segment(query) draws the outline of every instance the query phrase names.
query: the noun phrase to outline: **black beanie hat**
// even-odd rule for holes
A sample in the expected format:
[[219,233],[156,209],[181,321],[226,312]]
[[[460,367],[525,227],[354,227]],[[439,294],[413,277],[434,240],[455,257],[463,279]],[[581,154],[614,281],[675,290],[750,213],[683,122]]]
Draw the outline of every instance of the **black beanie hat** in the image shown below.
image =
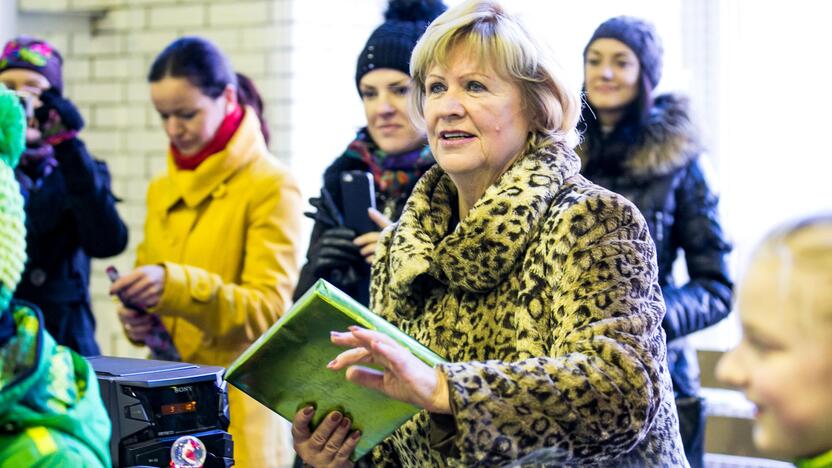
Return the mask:
[[615,39],[625,44],[634,52],[639,61],[641,69],[654,89],[662,75],[662,58],[663,50],[660,38],[657,34],[653,25],[648,21],[628,16],[618,16],[605,21],[596,29],[584,50],[585,57],[589,47],[596,39],[605,38]]
[[410,60],[413,49],[431,21],[445,11],[447,7],[439,0],[391,0],[385,13],[385,22],[373,31],[358,58],[355,79],[357,88],[364,75],[376,69],[385,68],[397,70],[409,75]]

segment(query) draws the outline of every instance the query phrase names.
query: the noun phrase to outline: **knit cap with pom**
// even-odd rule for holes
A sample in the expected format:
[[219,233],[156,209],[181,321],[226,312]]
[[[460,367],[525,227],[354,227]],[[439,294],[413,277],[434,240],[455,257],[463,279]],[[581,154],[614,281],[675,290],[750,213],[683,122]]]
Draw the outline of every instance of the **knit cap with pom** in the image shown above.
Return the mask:
[[23,109],[16,95],[0,84],[0,313],[5,314],[14,291],[21,277],[26,259],[26,241],[24,204],[14,171],[25,146],[25,118]]
[[409,75],[410,60],[413,49],[431,21],[444,12],[447,8],[441,0],[391,0],[385,13],[385,22],[375,29],[366,43],[358,59],[356,68],[355,83],[358,88],[361,78],[366,74],[374,70],[384,68],[397,70]]

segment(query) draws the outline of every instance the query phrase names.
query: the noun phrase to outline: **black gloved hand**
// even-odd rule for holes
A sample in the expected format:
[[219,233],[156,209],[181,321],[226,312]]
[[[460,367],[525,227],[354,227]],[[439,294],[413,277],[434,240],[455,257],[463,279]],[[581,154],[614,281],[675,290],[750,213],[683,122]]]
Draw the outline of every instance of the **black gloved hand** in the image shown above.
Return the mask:
[[76,106],[69,100],[65,98],[53,87],[40,94],[42,105],[35,110],[35,115],[40,127],[43,141],[52,146],[75,137],[84,126],[84,121]]
[[343,226],[343,218],[329,193],[326,188],[322,188],[320,197],[314,197],[309,199],[309,203],[315,208],[315,212],[305,212],[304,215],[309,218],[328,227],[336,227]]
[[348,228],[342,227],[335,227],[325,231],[317,241],[318,246],[318,250],[313,262],[313,270],[317,276],[326,276],[334,270],[339,270],[343,271],[354,268],[361,265],[364,260],[359,248],[352,242],[356,235],[354,231]]

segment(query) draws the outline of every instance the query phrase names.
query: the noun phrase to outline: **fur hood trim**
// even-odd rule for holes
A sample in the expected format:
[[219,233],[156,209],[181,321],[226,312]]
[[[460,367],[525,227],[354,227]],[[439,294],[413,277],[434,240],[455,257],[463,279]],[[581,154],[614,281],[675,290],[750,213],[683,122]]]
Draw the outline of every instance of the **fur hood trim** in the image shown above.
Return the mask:
[[691,119],[688,98],[673,94],[666,94],[657,97],[647,119],[644,130],[644,139],[641,145],[633,150],[625,164],[629,171],[636,175],[664,175],[685,166],[698,156],[702,149],[697,129]]
[[[651,177],[665,175],[686,165],[698,157],[702,150],[697,130],[691,119],[689,108],[689,101],[686,97],[675,94],[665,94],[656,97],[642,130],[641,143],[637,145],[614,141],[606,144],[617,144],[622,143],[629,148],[626,155],[627,159],[623,164],[626,174]],[[585,141],[575,148],[583,167],[587,165],[590,152],[589,145],[591,141]]]

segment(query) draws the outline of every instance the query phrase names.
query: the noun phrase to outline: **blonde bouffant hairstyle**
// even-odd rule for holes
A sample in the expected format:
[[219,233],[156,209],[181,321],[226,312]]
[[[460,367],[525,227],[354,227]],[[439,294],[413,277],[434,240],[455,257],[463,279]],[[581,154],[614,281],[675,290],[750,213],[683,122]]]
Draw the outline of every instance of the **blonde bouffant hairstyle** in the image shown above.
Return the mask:
[[491,0],[468,0],[437,17],[430,25],[414,49],[411,59],[411,74],[414,84],[411,94],[411,114],[417,126],[424,127],[425,119],[423,106],[426,98],[425,82],[430,69],[436,65],[447,66],[452,54],[459,49],[468,52],[483,66],[491,66],[504,78],[514,81],[520,89],[523,101],[523,107],[530,121],[531,129],[525,152],[534,151],[553,143],[563,143],[573,148],[577,141],[576,125],[580,115],[580,101],[577,93],[572,91],[554,71],[556,69],[548,51],[535,41],[518,19],[506,13],[498,2]]

